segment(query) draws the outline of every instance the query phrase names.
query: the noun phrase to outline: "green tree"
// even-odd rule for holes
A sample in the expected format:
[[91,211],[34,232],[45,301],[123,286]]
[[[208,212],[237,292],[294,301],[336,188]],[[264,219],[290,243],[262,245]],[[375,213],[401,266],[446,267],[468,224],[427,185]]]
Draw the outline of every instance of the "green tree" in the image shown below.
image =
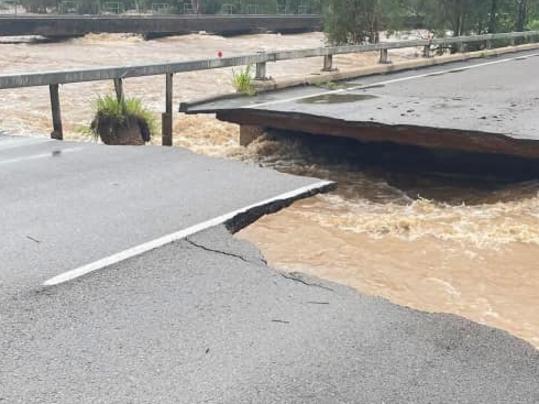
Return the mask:
[[336,44],[355,44],[367,42],[374,43],[378,42],[380,30],[390,28],[397,25],[397,20],[403,16],[402,1],[398,0],[328,0],[324,7],[324,19],[325,29],[329,42]]
[[21,4],[28,12],[37,13],[43,14],[48,12],[48,10],[57,8],[57,0],[21,0]]
[[450,35],[457,36],[475,34],[517,31],[522,31],[530,27],[539,27],[539,0],[327,0],[324,7],[325,23],[325,28],[329,41],[337,44],[371,42],[378,41],[378,31],[406,28],[419,24],[440,36]]

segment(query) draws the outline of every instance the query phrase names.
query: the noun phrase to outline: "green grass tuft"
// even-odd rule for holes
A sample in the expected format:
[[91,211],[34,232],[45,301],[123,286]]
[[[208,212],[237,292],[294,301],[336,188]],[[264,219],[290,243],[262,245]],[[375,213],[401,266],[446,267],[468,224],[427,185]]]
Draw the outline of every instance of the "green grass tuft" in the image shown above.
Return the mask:
[[104,97],[100,97],[97,99],[95,108],[96,110],[95,114],[97,120],[103,119],[106,120],[115,121],[121,124],[131,118],[135,118],[139,121],[146,123],[151,135],[157,134],[158,129],[157,120],[151,111],[147,110],[143,105],[141,100],[137,98],[130,98],[119,100],[114,96],[108,95]]
[[232,75],[233,73],[232,83],[237,92],[247,95],[252,96],[256,95],[256,91],[253,84],[253,78],[251,70],[253,65],[248,65],[245,69],[238,72],[233,70]]

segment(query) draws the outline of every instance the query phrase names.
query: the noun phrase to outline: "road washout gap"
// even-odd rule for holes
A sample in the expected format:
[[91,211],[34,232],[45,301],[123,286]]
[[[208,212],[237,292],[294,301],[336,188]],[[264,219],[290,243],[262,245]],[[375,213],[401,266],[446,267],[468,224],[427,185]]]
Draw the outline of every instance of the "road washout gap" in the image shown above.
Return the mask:
[[332,136],[350,138],[369,143],[378,142],[386,142],[404,145],[410,145],[439,150],[451,150],[505,155],[533,159],[539,158],[539,142],[529,139],[520,139],[498,133],[447,128],[397,124],[393,125],[368,120],[360,121],[351,121],[305,113],[282,111],[273,111],[257,109],[243,109],[221,110],[217,112],[217,118],[222,121],[234,123],[315,135]]

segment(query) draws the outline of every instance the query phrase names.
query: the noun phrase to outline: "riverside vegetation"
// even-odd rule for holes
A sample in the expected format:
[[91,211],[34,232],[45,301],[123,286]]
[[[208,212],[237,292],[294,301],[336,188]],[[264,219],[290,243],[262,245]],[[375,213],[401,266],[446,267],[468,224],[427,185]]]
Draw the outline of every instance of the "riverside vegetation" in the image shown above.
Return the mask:
[[252,65],[248,65],[246,68],[238,71],[232,70],[232,84],[236,91],[245,95],[254,96],[256,92],[253,82]]

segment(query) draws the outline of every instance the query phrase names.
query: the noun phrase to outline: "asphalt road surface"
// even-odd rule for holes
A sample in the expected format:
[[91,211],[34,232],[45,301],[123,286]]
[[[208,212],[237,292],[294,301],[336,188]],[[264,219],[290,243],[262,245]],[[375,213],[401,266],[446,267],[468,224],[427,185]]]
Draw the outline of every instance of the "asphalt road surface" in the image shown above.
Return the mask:
[[5,137],[0,137],[0,219],[2,226],[0,234],[0,255],[3,261],[0,276],[0,290],[17,289],[23,285],[41,283],[52,277],[188,228],[202,224],[224,215],[305,187],[315,189],[320,188],[320,180],[286,175],[233,161],[211,159],[177,148],[145,147],[109,147],[88,143],[75,143]]
[[99,251],[98,256],[232,209],[305,186],[316,184],[316,180],[288,176],[234,162],[202,158],[185,151],[150,147],[122,148],[27,140],[20,143],[4,137],[0,145],[1,245],[0,346],[0,402],[13,403],[466,403],[539,403],[539,350],[508,334],[455,316],[427,314],[394,305],[382,299],[364,296],[348,288],[297,274],[284,274],[268,267],[259,252],[251,245],[234,239],[223,226],[214,227],[58,285],[42,286],[43,279],[69,267],[69,263],[90,258],[80,251]]

